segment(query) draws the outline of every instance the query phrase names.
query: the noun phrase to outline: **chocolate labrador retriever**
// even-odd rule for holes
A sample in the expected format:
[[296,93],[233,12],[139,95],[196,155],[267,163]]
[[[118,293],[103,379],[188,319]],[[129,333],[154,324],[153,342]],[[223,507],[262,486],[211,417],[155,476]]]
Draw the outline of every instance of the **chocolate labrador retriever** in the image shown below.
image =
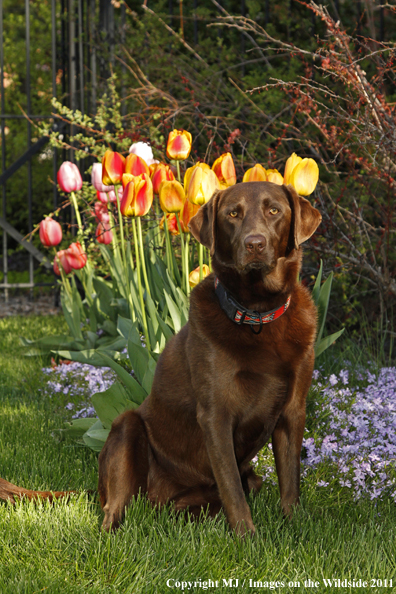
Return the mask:
[[[99,496],[105,514],[103,526],[106,530],[119,525],[126,507],[140,491],[154,504],[171,503],[176,510],[186,510],[197,516],[204,507],[213,516],[223,507],[231,527],[241,535],[255,530],[245,493],[259,490],[262,482],[249,463],[271,437],[277,470],[283,513],[288,516],[299,499],[300,454],[305,423],[305,400],[312,378],[317,314],[309,292],[297,281],[302,257],[299,246],[313,234],[321,220],[321,214],[289,186],[279,186],[269,182],[242,183],[215,193],[191,220],[190,229],[194,237],[211,251],[213,272],[192,291],[189,321],[167,345],[158,362],[151,393],[138,409],[125,412],[115,420],[99,459]],[[0,482],[0,498],[8,488]]]

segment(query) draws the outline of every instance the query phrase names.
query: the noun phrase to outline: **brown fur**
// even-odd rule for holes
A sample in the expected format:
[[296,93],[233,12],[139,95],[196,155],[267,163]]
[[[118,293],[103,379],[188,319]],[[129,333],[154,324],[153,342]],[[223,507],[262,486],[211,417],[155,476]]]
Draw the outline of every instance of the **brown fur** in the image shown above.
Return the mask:
[[[249,462],[272,437],[283,512],[288,516],[299,499],[300,454],[305,422],[305,400],[312,376],[316,327],[316,311],[309,293],[297,280],[301,264],[300,244],[313,234],[322,219],[319,212],[289,186],[280,186],[267,182],[242,183],[215,194],[191,221],[190,228],[194,236],[211,250],[213,270],[227,290],[246,308],[263,312],[280,307],[291,294],[290,307],[280,318],[263,326],[261,333],[256,336],[248,325],[240,326],[227,318],[214,291],[214,274],[208,276],[192,291],[189,322],[167,345],[158,362],[151,393],[138,409],[126,412],[115,420],[99,459],[99,496],[105,514],[103,528],[118,527],[126,507],[139,492],[146,493],[151,503],[159,505],[171,502],[176,510],[187,509],[197,516],[204,507],[213,515],[223,508],[231,527],[241,534],[255,529],[244,493],[260,490],[261,484]],[[0,497],[9,498],[12,490],[0,482]]]

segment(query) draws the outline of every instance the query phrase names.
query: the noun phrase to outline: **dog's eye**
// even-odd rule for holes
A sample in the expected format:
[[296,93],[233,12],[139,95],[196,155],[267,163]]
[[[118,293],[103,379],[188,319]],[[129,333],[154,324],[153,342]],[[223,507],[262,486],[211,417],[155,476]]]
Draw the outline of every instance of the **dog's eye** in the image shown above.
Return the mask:
[[279,209],[278,209],[274,207],[270,209],[269,212],[271,215],[275,215],[279,213],[280,212]]
[[230,216],[234,218],[238,216],[238,212],[236,211],[231,211],[229,214]]

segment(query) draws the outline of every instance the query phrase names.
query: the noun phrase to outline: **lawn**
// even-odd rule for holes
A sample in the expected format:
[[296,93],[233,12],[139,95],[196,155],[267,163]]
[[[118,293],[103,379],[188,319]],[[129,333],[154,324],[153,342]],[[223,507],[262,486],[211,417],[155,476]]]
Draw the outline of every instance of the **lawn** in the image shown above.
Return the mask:
[[[392,497],[372,500],[368,497],[354,498],[352,490],[330,481],[331,468],[321,465],[303,478],[301,504],[292,521],[284,521],[280,512],[278,487],[267,480],[260,494],[250,500],[257,535],[242,541],[235,537],[221,515],[216,521],[204,519],[199,523],[190,523],[164,509],[160,512],[150,509],[143,498],[129,508],[123,527],[115,534],[104,534],[100,529],[102,515],[97,499],[85,491],[97,488],[97,454],[64,438],[58,430],[73,413],[65,408],[71,396],[58,391],[49,396],[43,389],[46,379],[43,369],[50,361],[23,357],[18,346],[18,336],[36,338],[42,335],[59,332],[64,323],[61,317],[32,317],[0,319],[0,476],[23,486],[35,489],[74,490],[81,492],[68,502],[60,501],[52,505],[21,502],[14,505],[0,502],[0,594],[67,593],[142,593],[223,591],[252,592],[272,591],[281,592],[361,592],[369,589],[375,592],[396,592],[396,508]],[[341,355],[334,347],[323,360],[323,375],[338,372]],[[310,403],[311,425],[320,410]],[[318,487],[318,473],[326,478],[329,486]],[[325,585],[324,580],[341,580],[340,584]],[[355,585],[343,586],[343,580],[356,581]]]

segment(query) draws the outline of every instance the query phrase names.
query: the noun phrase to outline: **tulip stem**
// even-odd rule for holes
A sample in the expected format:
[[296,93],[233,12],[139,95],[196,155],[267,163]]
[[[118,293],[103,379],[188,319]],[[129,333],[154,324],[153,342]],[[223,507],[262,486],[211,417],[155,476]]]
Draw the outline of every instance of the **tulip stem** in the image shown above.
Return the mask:
[[147,293],[151,298],[151,294],[148,280],[146,266],[145,262],[145,258],[142,233],[141,220],[141,218],[137,216],[137,222],[138,236],[139,244],[141,252],[142,267],[143,275],[144,280]]
[[71,201],[73,205],[75,213],[78,226],[78,232],[77,234],[79,239],[82,240],[83,234],[83,228],[80,214],[76,197],[74,191],[71,191],[70,196],[71,194]]
[[139,295],[141,306],[141,311],[142,317],[143,327],[145,334],[145,338],[147,347],[149,351],[151,350],[149,338],[148,329],[145,310],[145,305],[143,296],[143,292],[141,280],[140,267],[140,263],[139,250],[137,236],[136,226],[135,222],[135,218],[132,219],[132,224],[134,239],[135,250],[136,264],[137,276]]
[[185,264],[186,284],[186,293],[188,297],[190,295],[189,274],[189,249],[190,235],[188,232],[186,235],[185,248],[185,252],[184,256],[185,260]]
[[127,273],[126,259],[125,248],[124,233],[123,224],[123,220],[120,208],[120,203],[118,194],[117,185],[115,185],[114,188],[116,196],[117,205],[119,221],[120,232],[121,244],[122,258],[123,260],[125,273],[128,279]]
[[[186,276],[185,265],[185,251],[184,240],[178,211],[175,214],[181,242],[181,252],[182,274],[183,279],[182,283],[182,287],[185,283]],[[188,280],[187,283],[188,285]]]
[[180,164],[179,160],[176,161],[177,173],[179,183],[181,183],[181,177],[180,168]]
[[173,278],[174,275],[173,272],[173,261],[171,253],[170,235],[169,233],[168,222],[167,213],[164,213],[164,224],[166,240],[166,248],[167,266]]
[[198,247],[199,249],[199,269],[200,267],[199,276],[199,281],[201,282],[203,278],[203,253],[204,247],[200,242]]
[[66,276],[60,260],[57,255],[56,249],[54,247],[54,260],[56,260],[58,265],[59,273],[60,271],[61,281],[63,286],[66,292],[71,299],[71,289]]

